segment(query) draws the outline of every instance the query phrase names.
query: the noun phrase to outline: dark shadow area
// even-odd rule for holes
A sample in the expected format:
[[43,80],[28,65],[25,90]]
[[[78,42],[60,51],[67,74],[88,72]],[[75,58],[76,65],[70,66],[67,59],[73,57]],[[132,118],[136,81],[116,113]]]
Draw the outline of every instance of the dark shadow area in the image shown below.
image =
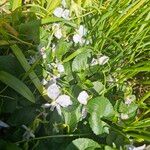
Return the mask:
[[[0,7],[0,139],[0,150],[13,149],[17,150],[21,149],[14,144],[7,141],[15,142],[22,139],[22,135],[24,134],[25,130],[22,125],[28,126],[34,123],[36,117],[39,113],[38,110],[40,109],[43,99],[39,91],[39,89],[42,93],[42,86],[40,87],[40,83],[42,76],[42,68],[40,64],[43,62],[42,57],[39,52],[39,45],[42,46],[42,42],[40,42],[40,27],[41,23],[39,18],[37,18],[36,14],[31,12],[27,12],[24,8],[24,4],[18,8],[13,11],[9,11],[7,7],[8,2],[4,2]],[[38,90],[36,86],[39,86]],[[34,83],[37,82],[37,85]],[[38,56],[35,58],[33,57]]]

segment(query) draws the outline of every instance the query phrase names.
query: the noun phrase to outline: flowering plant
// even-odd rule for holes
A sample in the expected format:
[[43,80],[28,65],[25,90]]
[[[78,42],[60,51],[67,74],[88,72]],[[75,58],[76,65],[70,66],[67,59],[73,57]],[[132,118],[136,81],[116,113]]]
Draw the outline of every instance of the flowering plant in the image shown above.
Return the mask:
[[49,149],[50,146],[53,149],[80,149],[78,150],[95,149],[118,149],[141,150],[147,148],[150,135],[148,131],[150,122],[149,115],[149,98],[150,94],[149,89],[149,32],[148,20],[150,19],[148,0],[134,1],[127,0],[123,1],[73,0],[32,0],[25,0],[21,3],[20,1],[13,0],[9,2],[0,3],[2,7],[0,26],[0,46],[1,50],[0,55],[0,102],[1,106],[0,117],[0,131],[2,134],[0,142],[0,149],[9,149],[13,146],[15,150],[22,149]]

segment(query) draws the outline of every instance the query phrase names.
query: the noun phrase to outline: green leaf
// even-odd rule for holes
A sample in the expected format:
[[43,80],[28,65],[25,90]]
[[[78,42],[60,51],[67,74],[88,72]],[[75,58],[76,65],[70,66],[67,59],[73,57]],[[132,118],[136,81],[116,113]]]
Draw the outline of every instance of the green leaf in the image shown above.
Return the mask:
[[66,42],[63,40],[61,40],[58,45],[57,49],[56,50],[56,58],[57,56],[58,60],[61,60],[64,54],[67,53],[70,47],[70,44]]
[[18,26],[19,30],[19,34],[20,33],[24,36],[20,37],[25,41],[29,41],[34,42],[38,44],[40,39],[39,40],[40,30],[40,21],[38,20],[32,20],[32,21],[24,23],[22,23]]
[[82,48],[81,48],[77,50],[70,55],[66,58],[63,60],[63,63],[67,62],[71,60],[81,53],[85,51],[87,48],[88,47],[84,47]]
[[105,118],[103,117],[108,118],[112,118],[110,117],[114,116],[114,112],[113,107],[109,100],[106,98],[102,96],[98,97],[97,97],[93,99],[89,100],[88,105],[88,112],[92,115],[93,113],[97,113],[97,115],[101,118]]
[[103,119],[107,119],[111,120],[114,115],[114,110],[112,105],[107,98],[106,98],[102,96],[101,97],[97,97],[93,99],[89,100],[88,105],[87,104],[88,111],[90,114],[89,122],[92,129],[95,134],[98,135],[104,133],[108,133],[108,125],[103,121],[101,120]]
[[88,51],[83,52],[76,56],[72,63],[72,71],[79,72],[82,70],[85,70],[89,65],[88,64],[88,60],[91,56],[91,50],[86,50]]
[[96,142],[91,139],[85,138],[79,138],[73,141],[67,146],[66,150],[85,150],[92,147],[92,149],[101,148],[101,146]]
[[[75,130],[78,122],[79,122],[82,116],[81,115],[81,106],[78,106],[75,110],[71,111],[65,111],[64,109],[63,113],[65,122],[65,124],[69,126],[69,130],[71,130],[68,132],[71,132]],[[75,117],[72,117],[73,116]]]
[[12,11],[13,11],[17,8],[21,6],[22,2],[22,0],[13,0],[12,3]]
[[96,92],[99,93],[104,89],[104,85],[100,82],[98,81],[94,81],[96,82],[93,82],[94,87],[93,87]]
[[108,124],[101,120],[98,115],[93,115],[89,118],[89,122],[91,129],[92,127],[92,131],[97,135],[99,135],[105,133],[109,133],[109,128]]
[[23,150],[16,145],[16,144],[9,142],[7,142],[1,139],[0,142],[0,149],[3,150]]
[[[20,48],[16,45],[12,45],[11,48],[13,52],[17,58],[21,65],[24,69],[27,73],[29,71],[31,67],[28,63],[25,57]],[[46,94],[47,93],[46,90],[42,85],[39,79],[33,70],[31,70],[33,71],[29,73],[29,76],[31,80],[42,96],[47,100],[49,100],[49,99]]]
[[13,126],[15,126],[24,124],[28,124],[32,123],[35,118],[37,114],[36,109],[35,107],[27,106],[25,107],[24,107],[13,112],[8,120],[8,123]]
[[0,70],[1,70],[5,71],[17,77],[17,76],[21,76],[19,75],[25,72],[24,71],[23,69],[15,57],[11,55],[8,55],[4,56],[0,56]]
[[0,81],[1,81],[12,88],[20,94],[30,101],[34,103],[35,102],[35,98],[34,96],[28,87],[22,82],[18,79],[12,75],[6,72],[2,71],[0,71]]

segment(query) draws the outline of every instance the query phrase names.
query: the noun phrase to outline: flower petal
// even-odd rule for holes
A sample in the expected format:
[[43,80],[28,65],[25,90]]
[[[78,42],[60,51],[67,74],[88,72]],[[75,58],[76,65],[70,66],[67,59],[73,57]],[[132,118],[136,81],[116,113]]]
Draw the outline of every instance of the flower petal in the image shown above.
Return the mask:
[[54,11],[53,13],[55,16],[60,18],[61,17],[63,12],[63,8],[59,7],[57,7]]
[[72,105],[72,101],[70,100],[70,96],[66,95],[60,95],[57,99],[56,101],[59,105],[63,107],[67,107],[71,105]]
[[61,116],[62,112],[61,114],[61,109],[60,105],[56,105],[56,109],[59,115]]
[[60,94],[61,93],[58,85],[54,83],[55,84],[50,85],[47,89],[47,93],[50,98],[54,100],[56,100],[56,99]]
[[73,38],[74,43],[78,44],[76,43],[82,43],[82,38],[79,34],[75,34],[73,37]]
[[64,71],[64,66],[62,64],[58,63],[57,66],[58,72],[60,73],[64,73],[65,69]]
[[100,57],[99,56],[98,61],[99,65],[103,65],[107,63],[109,61],[109,57],[104,55]]
[[81,25],[80,24],[78,31],[78,32],[81,37],[85,35],[86,35],[87,29],[83,27],[85,26]]
[[78,98],[77,98],[80,103],[84,105],[86,105],[89,97],[88,93],[86,91],[82,91],[81,93],[80,91]]
[[65,18],[63,19],[69,20],[70,11],[67,9],[65,9],[62,14],[62,18]]
[[93,58],[90,64],[92,66],[94,66],[98,64],[98,60],[94,58]]
[[129,118],[128,114],[121,113],[121,115],[120,116],[122,120],[127,120]]

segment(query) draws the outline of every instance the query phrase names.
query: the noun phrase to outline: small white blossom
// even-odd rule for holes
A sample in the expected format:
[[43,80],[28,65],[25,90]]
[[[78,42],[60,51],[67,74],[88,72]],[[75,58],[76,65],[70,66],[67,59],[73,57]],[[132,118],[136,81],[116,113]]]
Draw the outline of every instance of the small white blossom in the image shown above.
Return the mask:
[[134,101],[135,101],[136,98],[135,95],[128,95],[125,99],[125,104],[129,105]]
[[70,11],[68,9],[64,9],[60,7],[58,7],[54,10],[53,14],[57,17],[61,18],[61,17],[67,20],[69,20]]
[[103,65],[107,63],[109,61],[109,57],[104,55],[100,57],[99,56],[98,61],[99,65]]
[[53,14],[57,17],[61,18],[63,12],[63,8],[59,7],[58,7],[54,10]]
[[76,33],[73,37],[74,44],[75,42],[77,44],[78,43],[82,44],[85,43],[85,38],[84,40],[83,36],[86,35],[87,29],[83,27],[85,26],[81,25],[80,25],[78,30],[76,30]]
[[21,126],[26,130],[24,134],[23,135],[23,139],[24,139],[28,140],[30,137],[33,138],[36,136],[34,135],[32,130],[31,130],[27,127],[24,125]]
[[52,27],[53,33],[54,31],[54,35],[57,39],[61,39],[63,35],[62,32],[62,31],[59,24],[54,23]]
[[90,64],[90,66],[94,66],[98,64],[98,60],[94,58],[93,58]]
[[127,146],[127,149],[130,150],[145,150],[146,146],[145,143],[144,145],[137,147],[136,147],[132,145]]
[[67,9],[65,9],[62,14],[62,18],[65,18],[63,19],[69,20],[70,11]]
[[9,128],[9,125],[4,122],[0,120],[0,128]]
[[77,98],[80,103],[84,105],[86,105],[89,97],[88,93],[85,91],[83,91],[79,93],[78,98]]
[[61,107],[67,107],[71,105],[72,105],[72,100],[71,102],[70,96],[64,94],[60,95],[60,92],[61,94],[59,87],[55,84],[57,83],[54,83],[48,87],[47,92],[48,90],[48,96],[54,101],[51,103],[46,103],[43,105],[41,106],[44,108],[50,108],[51,112],[52,111],[56,108],[57,111],[60,116],[61,114]]
[[50,98],[54,100],[60,95],[60,89],[58,85],[54,83],[55,84],[50,85],[47,89],[47,93]]
[[55,33],[54,34],[57,39],[61,39],[62,35],[63,35],[61,29],[57,29]]
[[51,111],[54,111],[55,108],[60,116],[61,114],[61,107],[65,107],[64,108],[69,106],[72,105],[72,101],[70,100],[70,96],[64,94],[64,95],[57,96],[59,97],[51,103],[47,103],[41,106],[44,108],[50,108]]
[[77,32],[81,37],[86,35],[87,31],[87,29],[82,25],[80,25],[78,31]]
[[83,40],[81,36],[79,34],[75,34],[74,36],[73,34],[73,39],[74,43],[78,44],[77,43],[83,44]]
[[61,73],[59,74],[64,73],[65,70],[63,65],[59,63],[57,65],[58,72]]
[[122,120],[127,120],[129,118],[128,114],[121,113],[121,115],[120,116]]
[[66,95],[60,95],[56,100],[56,104],[57,102],[60,106],[65,107],[67,107],[71,105],[72,105],[72,101],[70,100],[70,96]]

